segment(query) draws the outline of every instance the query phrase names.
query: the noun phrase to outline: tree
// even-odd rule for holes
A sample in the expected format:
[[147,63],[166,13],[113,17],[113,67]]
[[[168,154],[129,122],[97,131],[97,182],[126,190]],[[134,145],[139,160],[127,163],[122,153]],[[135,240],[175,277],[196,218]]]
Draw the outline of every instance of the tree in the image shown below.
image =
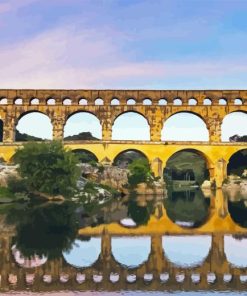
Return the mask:
[[128,182],[130,185],[130,186],[134,187],[138,184],[143,182],[147,182],[149,178],[151,175],[150,166],[148,162],[145,158],[138,158],[140,159],[136,159],[130,164],[129,164],[128,168],[130,172],[130,173],[128,176]]
[[50,141],[52,142],[36,143],[32,142],[25,144],[23,148],[17,150],[14,159],[15,163],[19,165],[18,171],[19,171],[21,177],[25,179],[27,186],[30,191],[37,191],[53,195],[62,195],[67,197],[72,195],[76,187],[76,183],[80,174],[79,168],[77,167],[78,159],[73,152],[64,148],[61,142],[55,141]]

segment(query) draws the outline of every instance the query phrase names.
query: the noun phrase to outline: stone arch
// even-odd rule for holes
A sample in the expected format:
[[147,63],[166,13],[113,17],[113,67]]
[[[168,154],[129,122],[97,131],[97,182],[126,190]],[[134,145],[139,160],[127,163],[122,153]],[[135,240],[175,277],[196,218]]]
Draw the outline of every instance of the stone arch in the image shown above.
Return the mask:
[[115,261],[119,263],[121,265],[125,267],[131,268],[135,268],[140,266],[148,260],[151,250],[151,237],[149,236],[136,237],[132,236],[128,237],[127,236],[123,237],[117,237],[113,236],[111,240],[112,251],[112,255]]
[[[194,112],[188,111],[177,112],[170,115],[164,122],[163,127],[161,133],[161,139],[167,141],[209,141],[209,131],[207,127],[207,124],[200,114]],[[192,129],[193,134],[190,133],[188,137],[189,130]],[[177,125],[176,129],[173,128]],[[177,135],[175,132],[173,131],[177,131]]]
[[72,104],[72,100],[68,97],[65,97],[62,102],[63,105],[71,105]]
[[39,105],[39,99],[35,97],[34,97],[30,99],[30,105]]
[[188,105],[197,105],[198,103],[198,101],[193,97],[188,100]]
[[14,100],[14,104],[17,105],[22,105],[23,103],[23,98],[20,97],[16,97]]
[[[66,138],[69,137],[78,136],[76,135],[81,134],[82,138],[80,139],[81,141],[84,136],[89,140],[89,136],[92,140],[102,139],[102,127],[99,118],[92,112],[87,111],[83,110],[79,110],[70,114],[69,114],[66,120],[64,127],[64,139],[67,140]],[[91,133],[91,136],[88,134]]]
[[207,99],[206,97],[203,101],[203,105],[212,105],[212,99],[211,99],[207,97]]
[[219,105],[227,105],[227,99],[225,98],[220,98],[218,102]]
[[113,105],[120,105],[120,102],[118,98],[114,97],[114,99],[113,97],[110,104]]
[[[164,177],[168,183],[174,180],[194,181],[194,183],[202,184],[205,179],[209,179],[210,175],[209,170],[212,167],[213,163],[207,155],[201,151],[196,149],[188,149],[184,148],[186,149],[181,149],[177,151],[170,156],[166,162],[166,165],[163,171]],[[187,172],[192,173],[189,175],[187,175]]]
[[243,101],[242,98],[238,98],[234,99],[234,105],[243,105]]
[[79,98],[78,103],[78,105],[87,105],[88,103],[87,99],[83,98]]
[[247,170],[247,148],[243,149],[241,149],[231,155],[228,162],[227,167],[227,175],[234,174],[240,176],[243,174],[244,170]]
[[[50,117],[46,113],[36,110],[29,110],[29,111],[21,113],[19,117],[17,119],[15,123],[15,130],[16,128],[15,139],[17,141],[22,141],[23,137],[18,133],[27,134],[31,136],[43,139],[47,139],[51,140],[52,138],[52,132],[53,128],[52,123]],[[40,128],[42,125],[42,129]]]
[[126,104],[129,105],[136,105],[136,100],[133,98],[129,98],[128,100],[127,98]]
[[115,140],[150,140],[150,126],[148,120],[142,113],[135,111],[130,111],[122,112],[116,116],[113,122],[112,131],[112,139]]
[[98,162],[99,161],[96,155],[92,152],[86,149],[73,149],[72,152],[76,154],[79,158],[81,163],[88,163],[92,161],[94,162]]
[[104,102],[102,98],[98,97],[99,98],[96,98],[94,102],[96,106],[97,105],[104,105]]
[[127,168],[128,164],[129,164],[135,159],[139,158],[143,158],[148,160],[148,158],[142,151],[135,149],[128,149],[120,152],[115,156],[113,161],[113,165],[118,166],[122,168]]
[[183,102],[181,98],[179,97],[175,98],[173,101],[173,105],[183,105]]
[[164,106],[162,105],[167,105],[167,100],[165,98],[161,98],[158,102],[158,105]]
[[0,100],[0,105],[6,105],[8,102],[7,98],[5,97],[1,97]]
[[[199,266],[205,261],[209,254],[211,249],[212,243],[212,235],[186,235],[184,236],[162,236],[162,244],[165,257],[175,266],[180,267],[185,267],[190,268],[194,267]],[[193,248],[193,255],[191,255],[191,251]]]
[[63,256],[66,262],[72,266],[79,268],[87,267],[91,266],[97,261],[100,256],[101,252],[101,237],[84,237],[84,241],[76,239],[70,250],[66,252],[63,252]]
[[150,98],[147,98],[143,99],[143,105],[152,105],[152,100]]
[[242,110],[237,110],[227,114],[223,119],[221,126],[221,140],[227,142],[233,142],[237,141],[238,142],[242,142],[247,141],[247,139],[242,139],[241,141],[241,137],[246,136],[247,136],[247,128],[246,130],[247,122],[247,112]]
[[47,97],[46,104],[49,105],[56,105],[56,101],[55,98],[49,97],[48,99]]

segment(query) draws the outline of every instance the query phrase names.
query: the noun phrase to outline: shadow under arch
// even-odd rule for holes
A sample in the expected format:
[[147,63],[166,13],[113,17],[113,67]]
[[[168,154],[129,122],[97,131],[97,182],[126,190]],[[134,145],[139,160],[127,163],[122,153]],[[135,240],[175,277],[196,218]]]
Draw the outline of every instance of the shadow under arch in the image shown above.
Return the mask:
[[[128,110],[126,111],[121,112],[113,119],[112,132],[112,139],[115,140],[146,140],[150,141],[150,126],[149,119],[142,113],[138,111],[134,110]],[[120,122],[124,120],[124,124]],[[134,118],[127,118],[128,116]],[[133,121],[139,121],[138,123],[136,122],[136,123]],[[126,134],[124,133],[127,132]]]
[[202,265],[209,255],[212,245],[212,235],[184,235],[182,236],[162,236],[162,244],[164,255],[168,261],[172,263],[174,266],[179,267],[193,268]]
[[[37,110],[33,109],[35,110],[29,110],[20,114],[17,118],[15,122],[15,141],[27,141],[29,140],[28,138],[29,134],[24,132],[24,139],[22,139],[23,137],[19,134],[21,133],[18,128],[18,126],[22,121],[26,117],[29,122],[29,120],[33,123],[30,125],[27,126],[31,126],[36,129],[35,130],[34,135],[29,135],[31,136],[30,140],[36,140],[34,139],[37,138],[37,141],[40,137],[43,141],[43,139],[47,139],[51,140],[53,131],[52,121],[50,117],[47,113]],[[40,120],[45,120],[47,121],[46,124],[49,125],[49,134],[48,138],[43,136],[40,136],[39,133],[41,129],[40,128],[40,124],[39,122],[37,126],[34,125],[37,123],[37,118],[36,120],[31,118],[27,118],[33,115],[37,115],[39,116],[41,115],[43,119],[40,117]]]
[[133,162],[133,160],[140,158],[146,159],[149,163],[148,157],[141,151],[137,149],[127,149],[120,152],[115,156],[113,161],[113,165],[116,166],[123,168],[127,168],[129,164]]
[[[205,119],[200,113],[195,112],[188,110],[184,110],[182,111],[178,111],[173,113],[167,118],[163,122],[163,126],[161,132],[161,137],[162,141],[204,141],[208,142],[209,140],[209,127]],[[191,118],[195,121],[197,121],[197,124],[201,130],[200,133],[203,134],[199,136],[203,136],[203,139],[198,139],[194,138],[188,139],[181,139],[181,131],[180,134],[176,136],[176,139],[168,139],[166,133],[167,133],[167,129],[172,129],[168,126],[172,120],[176,120],[176,117],[181,115],[184,116],[190,115],[192,116]],[[195,125],[193,124],[192,126],[186,127],[186,129],[194,129]],[[187,119],[183,121],[187,124],[188,120]],[[176,128],[178,129],[185,128],[183,125],[182,127]],[[170,137],[169,134],[168,132],[168,137]],[[181,118],[179,121],[181,122]],[[178,121],[179,117],[177,120]]]
[[99,162],[97,161],[99,161],[96,155],[92,152],[88,150],[84,149],[73,149],[72,152],[76,154],[78,157],[81,163]]
[[247,148],[245,148],[237,151],[231,155],[228,161],[227,168],[227,175],[234,174],[240,176],[242,175],[245,169],[247,169]]
[[112,237],[111,241],[112,251],[112,256],[115,261],[124,267],[131,268],[135,268],[139,267],[146,262],[147,262],[151,251],[151,236],[139,236],[137,237],[133,236],[125,237]]
[[[247,142],[247,133],[246,129],[247,119],[247,111],[239,109],[240,110],[235,110],[225,115],[221,123],[221,140],[227,142]],[[235,124],[236,120],[238,120],[238,124]],[[239,118],[233,118],[235,117],[239,117]],[[240,118],[242,116],[244,118]],[[230,132],[231,134],[228,133]]]
[[2,119],[0,119],[0,142],[3,142],[3,134],[4,124]]

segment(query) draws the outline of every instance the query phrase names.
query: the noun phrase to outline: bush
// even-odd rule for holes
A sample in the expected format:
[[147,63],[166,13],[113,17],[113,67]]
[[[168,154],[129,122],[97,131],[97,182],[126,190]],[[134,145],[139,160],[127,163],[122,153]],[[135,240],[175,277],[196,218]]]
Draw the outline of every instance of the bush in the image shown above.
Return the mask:
[[71,151],[64,148],[61,142],[56,141],[52,141],[47,143],[26,143],[23,148],[19,149],[14,156],[14,160],[19,166],[18,170],[22,178],[26,180],[26,184],[31,191],[37,191],[53,195],[62,195],[66,197],[72,196],[76,187],[76,183],[80,175],[80,170],[77,166],[78,160],[77,156]]
[[131,187],[134,187],[138,184],[143,182],[147,182],[151,175],[150,166],[147,160],[143,158],[138,158],[140,159],[136,159],[130,164],[129,164],[128,168],[130,172],[130,173],[128,176],[128,182]]
[[13,177],[9,177],[7,183],[8,189],[13,193],[28,192],[27,184],[26,180],[22,179],[18,179],[17,177],[11,176]]

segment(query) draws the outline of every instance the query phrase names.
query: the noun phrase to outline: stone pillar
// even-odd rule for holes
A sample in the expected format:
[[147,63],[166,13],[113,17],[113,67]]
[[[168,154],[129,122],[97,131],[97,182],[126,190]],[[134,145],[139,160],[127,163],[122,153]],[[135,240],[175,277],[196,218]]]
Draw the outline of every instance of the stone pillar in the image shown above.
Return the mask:
[[151,163],[151,169],[154,174],[155,177],[161,177],[162,180],[163,178],[163,173],[162,166],[163,168],[162,163],[163,165],[161,158],[160,160],[157,156],[157,158],[153,159]]
[[16,120],[15,115],[13,111],[13,110],[8,108],[5,119],[3,121],[3,143],[11,143],[15,141],[15,126]]
[[53,140],[63,140],[64,130],[65,120],[64,116],[56,116],[56,115],[52,118],[53,132]]
[[107,118],[103,118],[105,119],[102,119],[101,123],[102,127],[102,140],[104,141],[108,141],[112,140],[112,123],[111,119]]
[[215,200],[214,207],[215,205],[215,210],[217,214],[220,218],[225,218],[227,216],[228,212],[228,202],[227,198],[223,195],[223,193],[221,189],[217,189],[219,190],[216,190]]
[[151,255],[148,262],[151,266],[149,266],[150,268],[155,274],[157,276],[162,272],[164,259],[163,252],[162,239],[162,235],[153,235],[151,238],[151,251],[150,255]]
[[219,160],[215,163],[214,176],[214,177],[216,188],[221,188],[222,186],[223,181],[227,178],[227,163],[222,157],[221,159],[217,159]]
[[101,237],[102,237],[101,244],[101,259],[105,262],[110,260],[111,256],[111,237],[108,232],[107,229],[104,229],[104,230]]
[[160,118],[156,118],[152,120],[150,124],[150,140],[156,142],[160,142],[161,140],[161,133],[163,125],[163,120]]
[[212,143],[220,143],[221,141],[221,126],[222,120],[219,118],[209,118],[207,122],[207,126],[209,131],[209,142]]

